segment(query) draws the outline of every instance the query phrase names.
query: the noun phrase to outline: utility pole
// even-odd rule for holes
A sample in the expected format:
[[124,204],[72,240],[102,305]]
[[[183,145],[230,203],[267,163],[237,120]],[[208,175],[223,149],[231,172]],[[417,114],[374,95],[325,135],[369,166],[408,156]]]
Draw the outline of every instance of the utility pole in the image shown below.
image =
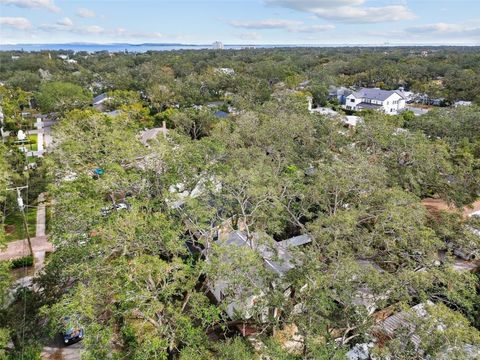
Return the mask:
[[28,227],[28,225],[25,213],[25,206],[23,200],[21,196],[21,190],[26,188],[27,190],[28,186],[21,186],[23,187],[7,188],[7,191],[16,191],[17,193],[17,203],[21,213],[22,213],[23,221],[28,243],[30,254],[32,257],[33,265],[34,263],[34,255],[30,237]]

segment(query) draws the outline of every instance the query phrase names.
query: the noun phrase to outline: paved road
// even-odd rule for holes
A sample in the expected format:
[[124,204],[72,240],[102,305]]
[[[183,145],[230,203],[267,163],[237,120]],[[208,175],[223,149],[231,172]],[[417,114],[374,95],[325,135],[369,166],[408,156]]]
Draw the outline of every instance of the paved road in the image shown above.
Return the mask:
[[[18,258],[29,255],[28,243],[26,239],[22,240],[15,241],[7,243],[7,247],[4,251],[0,252],[0,260],[9,260]],[[52,244],[48,242],[47,236],[41,236],[37,237],[31,238],[32,246],[34,253],[39,252],[45,251],[50,252],[54,250]]]
[[42,349],[41,358],[43,360],[81,360],[82,352],[82,342],[67,346],[64,345],[60,336],[58,336],[52,343]]
[[[45,252],[51,252],[55,249],[52,244],[48,242],[48,238],[45,233],[46,223],[46,209],[44,201],[45,200],[44,193],[39,195],[38,202],[36,225],[36,236],[31,239],[32,247],[36,261],[39,260],[39,264],[34,267],[39,270],[43,267],[43,261],[45,257]],[[23,257],[29,255],[28,240],[24,238],[24,240],[13,241],[8,243],[6,249],[0,253],[0,260],[9,260]]]
[[41,193],[38,198],[37,218],[36,219],[36,236],[44,236],[47,234],[45,233],[46,227],[46,213],[45,198],[45,194]]

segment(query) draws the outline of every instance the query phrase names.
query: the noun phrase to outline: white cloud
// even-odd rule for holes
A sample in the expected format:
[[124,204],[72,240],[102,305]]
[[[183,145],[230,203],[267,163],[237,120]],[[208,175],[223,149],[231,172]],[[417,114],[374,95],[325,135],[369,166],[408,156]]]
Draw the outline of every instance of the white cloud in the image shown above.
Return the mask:
[[409,9],[402,5],[390,5],[392,6],[376,7],[349,7],[347,6],[335,8],[316,9],[315,13],[318,17],[345,22],[368,23],[375,23],[395,21],[408,20],[414,19],[415,16]]
[[352,6],[364,4],[365,0],[264,0],[266,4],[276,6],[285,7],[297,10],[304,11],[309,11],[309,13],[312,9],[327,8],[334,8],[342,6]]
[[58,21],[57,22],[56,24],[60,26],[69,27],[73,26],[74,25],[72,20],[70,18],[66,17]]
[[79,33],[92,34],[100,34],[105,32],[105,29],[100,26],[96,25],[91,25],[89,26],[85,26],[77,28],[77,32]]
[[165,35],[160,33],[154,32],[151,33],[147,32],[140,32],[127,30],[123,28],[110,29],[106,29],[98,25],[76,25],[70,18],[65,18],[58,21],[54,24],[43,24],[38,27],[38,30],[51,33],[64,32],[79,35],[102,35],[102,37],[109,37],[117,39],[157,39],[161,39],[165,38]]
[[93,18],[96,16],[95,12],[89,9],[85,8],[80,8],[76,10],[76,15],[82,18]]
[[303,25],[291,30],[292,32],[311,33],[322,32],[331,30],[335,29],[335,26],[330,24],[325,24],[327,25]]
[[362,6],[366,0],[338,0],[334,1],[326,0],[263,0],[267,5],[284,7],[313,14],[321,18],[339,21],[340,22],[365,23],[374,23],[414,19],[416,17],[414,13],[404,5],[393,5],[374,7],[368,7]]
[[294,27],[302,24],[302,22],[290,20],[272,19],[267,19],[263,20],[253,21],[248,21],[234,20],[230,22],[230,25],[241,28],[250,29],[286,29]]
[[463,23],[445,23],[441,22],[437,23],[425,24],[402,29],[382,31],[368,31],[362,35],[378,38],[387,41],[398,41],[402,43],[433,44],[441,44],[458,45],[463,44],[476,45],[480,45],[480,23],[477,21],[467,21]]
[[334,29],[334,25],[306,25],[301,21],[278,19],[264,19],[266,20],[248,21],[234,20],[229,22],[229,24],[235,27],[239,28],[260,30],[271,29],[282,29],[291,32],[310,32],[308,33],[326,31]]
[[3,4],[15,6],[22,8],[40,8],[48,10],[52,12],[60,12],[60,8],[59,7],[55,5],[53,0],[0,0],[0,4]]
[[74,25],[73,21],[69,18],[65,18],[58,21],[54,24],[43,24],[38,27],[39,30],[47,32],[67,32],[84,35],[87,34],[100,34],[105,33],[105,29],[97,25],[81,26]]
[[434,24],[429,24],[412,27],[406,29],[407,33],[418,34],[441,34],[445,35],[449,34],[453,34],[457,35],[462,34],[476,34],[480,35],[480,24],[468,23],[459,24],[447,23],[432,23]]
[[29,20],[23,17],[0,17],[0,25],[7,27],[13,28],[19,30],[28,30],[32,28],[32,25]]

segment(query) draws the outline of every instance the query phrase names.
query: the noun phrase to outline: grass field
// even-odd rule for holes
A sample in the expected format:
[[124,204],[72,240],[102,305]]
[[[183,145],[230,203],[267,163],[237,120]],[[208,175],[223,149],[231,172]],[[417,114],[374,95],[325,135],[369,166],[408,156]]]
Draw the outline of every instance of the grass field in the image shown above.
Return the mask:
[[[8,215],[5,219],[5,235],[7,242],[24,239],[26,235],[23,222],[22,215],[18,210],[16,212]],[[27,220],[30,237],[34,237],[36,232],[36,217],[37,211],[36,207],[26,209]]]
[[38,149],[38,135],[36,134],[30,134],[32,135],[28,135],[28,142],[26,142],[22,145],[18,146],[20,147],[24,147],[29,151],[37,151]]
[[30,135],[28,135],[28,139],[30,142],[30,144],[26,146],[29,150],[30,151],[37,151],[38,149],[38,135],[34,134]]

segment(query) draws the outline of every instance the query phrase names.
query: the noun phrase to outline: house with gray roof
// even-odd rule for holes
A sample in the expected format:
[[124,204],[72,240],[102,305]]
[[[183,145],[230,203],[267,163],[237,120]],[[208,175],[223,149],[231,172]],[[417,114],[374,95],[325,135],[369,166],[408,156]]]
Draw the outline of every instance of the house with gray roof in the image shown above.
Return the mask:
[[93,98],[92,105],[97,108],[101,107],[103,103],[111,99],[106,92],[101,94]]
[[371,109],[380,111],[392,115],[396,115],[403,111],[406,104],[406,100],[403,94],[399,91],[395,90],[389,91],[376,88],[362,88],[346,97],[346,102],[342,106],[345,110],[358,111]]
[[[240,231],[232,231],[225,240],[219,240],[215,242],[216,246],[220,246],[226,250],[230,249],[251,249],[257,252],[262,259],[265,270],[271,272],[278,278],[284,277],[286,273],[295,268],[299,264],[294,254],[299,249],[313,241],[309,235],[302,235],[278,242],[275,241],[267,236],[262,238],[259,234],[253,234],[253,241],[247,238],[246,234]],[[226,304],[226,313],[232,319],[239,318],[248,319],[252,316],[251,311],[260,295],[251,292],[251,289],[234,287],[235,294],[234,299],[230,298],[228,304]],[[221,303],[225,298],[226,293],[231,289],[232,285],[227,278],[214,281],[209,283],[209,290],[215,299],[215,303]],[[251,281],[259,288],[267,288],[270,284],[262,284],[263,278],[260,276],[252,276]],[[233,261],[229,255],[229,251],[226,251],[221,260],[223,262],[229,262]]]
[[[427,321],[431,318],[431,313],[435,313],[434,310],[435,303],[428,301],[416,305],[407,310],[395,313],[377,324],[373,329],[373,334],[377,343],[383,343],[395,338],[401,333],[402,329],[408,333],[410,340],[419,354],[423,355],[421,358],[425,360],[461,359],[479,359],[480,353],[480,347],[476,344],[471,344],[460,342],[453,342],[445,341],[445,345],[439,355],[433,357],[425,353],[425,349],[422,349],[422,340],[418,333],[418,322]],[[448,328],[441,321],[437,321],[436,330],[443,332]],[[349,357],[348,359],[355,359],[355,357]],[[447,332],[444,337],[448,337]],[[364,359],[370,359],[369,357]]]
[[345,87],[340,87],[330,86],[328,91],[328,99],[331,100],[337,100],[340,105],[345,105],[346,101],[346,97],[352,94],[354,92],[353,91]]

